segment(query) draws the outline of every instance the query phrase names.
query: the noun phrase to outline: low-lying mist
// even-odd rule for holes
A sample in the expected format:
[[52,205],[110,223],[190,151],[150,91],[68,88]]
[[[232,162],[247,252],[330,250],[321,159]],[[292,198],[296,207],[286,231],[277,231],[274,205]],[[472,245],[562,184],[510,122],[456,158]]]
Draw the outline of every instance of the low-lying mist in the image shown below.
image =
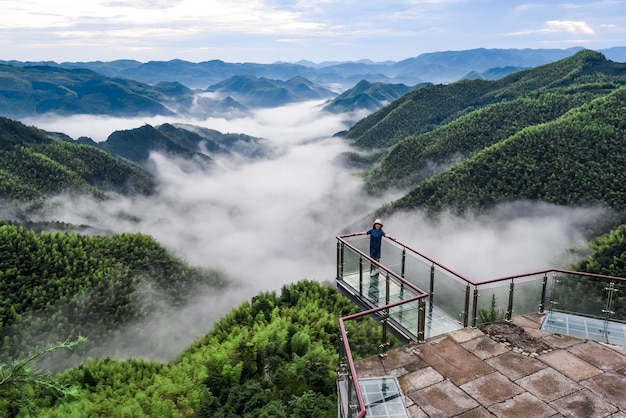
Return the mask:
[[[282,285],[304,279],[332,282],[335,277],[336,235],[347,232],[365,231],[371,227],[371,213],[383,204],[400,197],[397,193],[374,197],[364,194],[360,177],[342,163],[341,154],[351,149],[346,139],[331,137],[334,133],[347,128],[341,116],[320,112],[317,102],[281,108],[259,110],[254,117],[234,119],[209,119],[201,121],[162,119],[123,120],[85,117],[30,122],[44,129],[65,132],[73,137],[86,136],[102,142],[112,131],[168,122],[190,123],[228,133],[241,133],[264,138],[277,150],[274,158],[243,163],[220,160],[218,168],[210,170],[191,169],[184,163],[156,153],[151,157],[160,186],[159,194],[151,197],[120,197],[104,202],[82,197],[56,196],[42,212],[42,218],[92,226],[115,232],[139,232],[153,236],[177,255],[191,264],[222,270],[245,285],[228,295],[200,294],[187,308],[163,315],[119,332],[120,339],[137,328],[144,333],[154,330],[154,343],[118,355],[170,359],[212,328],[212,324],[227,312],[261,291],[279,290]],[[518,203],[499,208],[491,218],[442,214],[435,222],[418,212],[399,213],[385,220],[384,230],[406,244],[474,281],[562,266],[570,248],[586,244],[582,235],[583,225],[599,215],[600,211]]]

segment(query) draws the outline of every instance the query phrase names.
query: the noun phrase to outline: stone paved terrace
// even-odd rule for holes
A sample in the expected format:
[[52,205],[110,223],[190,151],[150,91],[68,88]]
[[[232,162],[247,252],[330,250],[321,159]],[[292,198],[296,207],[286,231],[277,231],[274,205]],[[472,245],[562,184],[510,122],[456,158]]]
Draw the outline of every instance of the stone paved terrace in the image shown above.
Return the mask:
[[497,417],[516,418],[569,417],[592,418],[601,417],[626,418],[626,347],[605,344],[540,330],[542,315],[534,314],[513,318],[512,324],[540,348],[534,352],[514,345],[504,339],[489,335],[475,328],[465,328],[432,338],[421,344],[413,343],[391,350],[385,358],[373,357],[356,363],[358,378],[391,376],[397,378],[409,417],[417,418],[427,417],[432,418],[459,417],[468,418]]

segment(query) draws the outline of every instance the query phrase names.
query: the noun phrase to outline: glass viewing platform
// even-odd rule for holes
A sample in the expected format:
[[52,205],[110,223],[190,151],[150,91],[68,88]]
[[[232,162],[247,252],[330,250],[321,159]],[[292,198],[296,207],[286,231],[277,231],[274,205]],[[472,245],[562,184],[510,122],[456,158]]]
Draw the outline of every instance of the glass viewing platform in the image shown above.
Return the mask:
[[[391,332],[402,341],[424,342],[428,338],[466,327],[478,327],[500,320],[511,320],[512,316],[534,313],[546,313],[542,329],[554,332],[611,344],[626,345],[626,279],[557,269],[553,269],[477,282],[468,279],[398,241],[383,239],[382,256],[379,266],[369,256],[369,235],[352,234],[337,237],[337,269],[336,282],[338,289],[363,309],[360,313],[340,319],[340,361],[338,372],[339,417],[407,417],[404,407],[398,408],[398,402],[402,405],[402,397],[393,395],[398,391],[394,377],[384,376],[378,379],[359,380],[354,367],[346,325],[350,321],[367,316],[375,318],[383,328],[380,357],[385,357],[387,346],[387,332]],[[371,277],[370,272],[372,266],[377,266],[379,273]]]

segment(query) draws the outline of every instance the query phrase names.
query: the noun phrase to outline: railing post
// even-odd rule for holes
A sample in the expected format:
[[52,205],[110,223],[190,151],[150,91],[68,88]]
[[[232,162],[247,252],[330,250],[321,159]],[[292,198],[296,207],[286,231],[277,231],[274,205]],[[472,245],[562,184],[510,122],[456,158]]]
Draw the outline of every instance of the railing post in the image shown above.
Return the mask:
[[343,280],[343,255],[344,247],[342,242],[338,242],[337,245],[337,280]]
[[463,326],[466,327],[468,326],[470,304],[469,306],[470,298],[470,286],[468,283],[466,286],[465,296],[464,309],[462,313],[463,317]]
[[606,338],[606,342],[608,342],[608,328],[609,316],[615,313],[615,312],[611,310],[613,295],[617,290],[615,287],[615,282],[611,281],[608,287],[604,288],[608,291],[606,308],[601,311],[604,313],[604,325],[603,332]]
[[429,298],[429,302],[431,307],[431,309],[434,303],[434,289],[435,269],[435,265],[431,263],[430,276],[430,285],[429,294],[430,292]]
[[423,343],[425,340],[425,330],[426,308],[426,303],[424,298],[418,299],[418,323],[417,338],[419,343]]
[[362,256],[359,256],[359,295],[362,296],[363,294],[363,264],[364,264]]
[[401,277],[404,278],[405,278],[406,259],[406,247],[403,247],[401,263]]
[[544,273],[544,276],[542,282],[542,291],[541,300],[539,306],[539,312],[540,314],[544,313],[545,307],[545,301],[547,289],[547,282],[548,280],[547,273]]
[[387,340],[387,326],[389,318],[389,309],[385,309],[383,312],[383,317],[381,321],[383,326],[382,335],[382,341],[379,347],[380,350],[379,357],[383,358],[388,355],[388,350],[389,344]]
[[550,311],[553,311],[555,305],[558,305],[558,301],[556,299],[557,288],[557,284],[561,282],[558,278],[558,274],[554,274],[553,277],[552,288],[550,302]]
[[[478,292],[478,288],[476,285],[474,289],[473,302],[473,315],[472,324],[471,326],[475,328],[477,323],[477,319],[478,311],[477,307],[479,294]],[[468,290],[467,297],[469,297],[469,284],[468,286]],[[466,305],[470,302],[466,300]]]
[[512,317],[513,309],[514,287],[514,280],[511,280],[509,292],[508,306],[506,316],[506,321],[510,321]]

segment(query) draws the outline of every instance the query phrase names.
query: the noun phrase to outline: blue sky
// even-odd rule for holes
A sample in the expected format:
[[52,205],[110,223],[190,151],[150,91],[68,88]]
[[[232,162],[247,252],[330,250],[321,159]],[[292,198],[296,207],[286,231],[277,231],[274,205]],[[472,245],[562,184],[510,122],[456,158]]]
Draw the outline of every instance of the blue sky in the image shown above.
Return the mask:
[[218,59],[230,62],[320,61],[346,61],[362,59],[397,61],[429,52],[478,48],[565,48],[580,46],[592,49],[626,46],[626,8],[623,0],[583,1],[446,0],[246,0],[57,0],[0,0],[0,59],[28,61],[52,60],[57,62],[132,59],[140,61],[180,59],[196,62]]

